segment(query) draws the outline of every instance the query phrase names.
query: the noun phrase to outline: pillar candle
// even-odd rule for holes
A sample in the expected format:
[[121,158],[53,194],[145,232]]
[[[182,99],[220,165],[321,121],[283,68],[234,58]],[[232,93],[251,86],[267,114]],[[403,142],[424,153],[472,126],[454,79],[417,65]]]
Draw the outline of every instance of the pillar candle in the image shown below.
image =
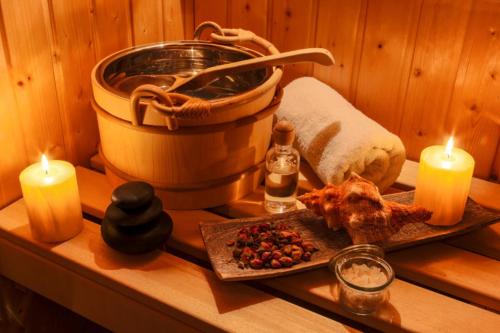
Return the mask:
[[434,225],[448,226],[458,223],[462,218],[468,196],[475,162],[471,155],[461,149],[453,148],[453,140],[451,137],[446,147],[440,145],[427,147],[421,152],[415,195],[415,203],[433,212],[432,218],[427,223]]
[[31,165],[22,171],[19,177],[23,195],[29,218],[31,231],[34,238],[47,242],[60,242],[71,238],[80,232],[83,226],[83,221],[75,169],[71,164],[65,161],[55,160],[50,162],[42,155],[42,162]]

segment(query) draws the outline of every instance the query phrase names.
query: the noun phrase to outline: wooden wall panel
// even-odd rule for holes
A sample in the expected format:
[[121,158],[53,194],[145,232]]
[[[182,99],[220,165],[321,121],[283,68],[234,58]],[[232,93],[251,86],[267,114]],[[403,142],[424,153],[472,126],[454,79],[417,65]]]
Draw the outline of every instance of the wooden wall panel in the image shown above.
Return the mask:
[[[315,37],[318,0],[276,0],[272,2],[272,8],[270,13],[271,19],[271,31],[269,35],[271,40],[280,51],[287,51],[300,48],[313,47],[315,43]],[[282,82],[285,84],[296,78],[301,76],[312,75],[312,64],[293,64],[295,65],[286,65]]]
[[[67,1],[45,0],[30,0],[22,1],[0,0],[0,35],[1,39],[0,58],[0,71],[5,74],[0,77],[0,137],[4,152],[9,158],[0,158],[0,207],[17,198],[20,194],[17,177],[21,169],[29,163],[39,160],[41,153],[47,153],[50,158],[63,158],[75,164],[87,164],[90,157],[95,154],[99,138],[95,115],[90,106],[91,91],[90,74],[95,63],[103,57],[138,42],[147,42],[168,39],[182,39],[186,30],[191,36],[194,23],[194,11],[193,0],[159,0],[156,9],[149,0],[81,0]],[[156,13],[156,20],[147,19]]]
[[494,180],[498,182],[500,179],[500,141],[498,142],[495,158],[491,172],[490,177]]
[[323,81],[328,83],[346,98],[351,100],[351,86],[357,60],[359,59],[366,13],[367,1],[363,0],[346,1],[342,0],[319,0],[316,39],[316,46],[326,48],[330,50],[334,56],[336,61],[336,66],[330,67],[331,66],[314,65],[314,76]]
[[[18,180],[18,175],[27,162],[27,158],[25,150],[25,146],[16,102],[12,85],[10,83],[10,61],[5,38],[5,32],[3,24],[3,20],[0,20],[0,74],[0,113],[0,144],[1,148],[0,157],[0,208],[20,195],[20,188]],[[0,18],[2,17],[2,13],[0,9]]]
[[500,0],[477,0],[472,10],[466,35],[451,103],[446,122],[450,124],[452,130],[457,138],[457,142],[474,156],[476,161],[476,174],[482,177],[488,177],[490,174],[500,134],[500,123],[496,123],[488,115],[500,114],[500,42],[497,34],[500,33]]
[[133,44],[137,45],[157,42],[182,40],[186,38],[191,38],[194,24],[193,19],[193,0],[131,0],[131,10],[133,38]]
[[418,159],[420,151],[427,146],[435,144],[444,144],[447,139],[452,132],[450,125],[445,123],[447,113],[459,64],[464,38],[467,28],[472,4],[472,0],[457,1],[453,0],[426,0],[423,6],[417,34],[417,39],[405,103],[402,111],[404,115],[400,132],[410,158]]
[[184,0],[182,10],[183,14],[184,26],[184,39],[188,40],[193,38],[193,36],[195,25],[195,12],[194,1],[196,0]]
[[208,1],[204,0],[194,0],[194,21],[196,26],[205,21],[214,21],[222,27],[227,27],[228,5],[228,0],[212,0]]
[[7,0],[2,0],[1,4],[7,45],[12,68],[12,84],[14,88],[28,156],[30,162],[39,160],[42,153],[46,153],[51,158],[66,158],[66,147],[63,135],[63,126],[59,111],[59,105],[54,75],[53,56],[51,47],[50,28],[47,18],[46,3],[42,0],[11,1]]
[[[59,102],[59,112],[63,127],[63,135],[67,149],[66,159],[75,164],[88,165],[88,158],[96,152],[98,141],[98,133],[96,117],[90,106],[91,88],[89,80],[92,69],[96,61],[94,48],[90,15],[90,7],[88,2],[80,1],[57,1],[49,0],[47,9],[50,14],[50,24],[52,32],[52,43],[53,63]],[[74,22],[78,22],[77,26]]]
[[267,38],[268,28],[267,22],[268,20],[268,8],[270,0],[231,0],[229,3],[228,27],[234,27],[241,28],[253,31],[256,34],[262,37]]
[[368,2],[361,58],[359,66],[357,80],[352,83],[355,94],[352,99],[358,109],[363,110],[365,114],[374,119],[389,130],[397,134],[403,114],[402,105],[411,64],[412,56],[415,44],[415,39],[422,2],[417,0],[409,1],[380,0]]
[[498,175],[500,171],[499,125],[500,109],[500,0],[352,0],[85,0],[62,1],[57,0],[0,0],[0,72],[7,74],[0,77],[0,137],[3,150],[9,157],[0,159],[0,207],[20,195],[16,175],[26,164],[39,159],[40,153],[46,152],[53,158],[65,158],[77,164],[85,164],[95,151],[98,136],[94,113],[89,109],[90,87],[89,72],[96,61],[111,53],[135,44],[192,37],[195,25],[205,20],[214,20],[222,26],[242,27],[268,38],[282,51],[306,47],[319,46],[329,48],[337,59],[337,66],[330,68],[308,65],[286,66],[284,84],[295,77],[312,74],[333,86],[369,116],[401,135],[411,157],[416,159],[424,146],[444,142],[448,134],[455,132],[459,145],[472,152],[477,162],[476,173],[481,176]]
[[[185,38],[185,29],[184,16],[186,5],[184,0],[163,0],[163,20],[164,40],[169,41],[177,40],[181,40]],[[192,33],[188,38],[192,40]],[[189,4],[187,5],[188,9],[189,9]]]
[[130,9],[130,0],[91,0],[93,5],[91,11],[94,30],[94,40],[97,59],[101,59],[106,56],[112,53],[132,45],[133,43],[132,23]]
[[131,10],[132,20],[133,40],[135,45],[157,42],[163,41],[164,37],[163,20],[163,0],[151,0],[147,1],[141,0],[131,0]]

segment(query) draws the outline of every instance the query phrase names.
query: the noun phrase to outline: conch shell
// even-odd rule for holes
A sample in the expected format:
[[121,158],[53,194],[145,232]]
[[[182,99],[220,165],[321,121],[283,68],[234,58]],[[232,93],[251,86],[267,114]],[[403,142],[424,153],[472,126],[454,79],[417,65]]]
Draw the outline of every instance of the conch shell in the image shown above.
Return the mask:
[[317,215],[323,216],[329,228],[337,230],[345,227],[354,244],[371,243],[387,240],[401,229],[406,223],[423,222],[431,218],[432,213],[422,207],[414,205],[405,205],[383,199],[374,183],[365,179],[352,172],[350,177],[339,186],[328,184],[322,189],[313,191],[297,198]]

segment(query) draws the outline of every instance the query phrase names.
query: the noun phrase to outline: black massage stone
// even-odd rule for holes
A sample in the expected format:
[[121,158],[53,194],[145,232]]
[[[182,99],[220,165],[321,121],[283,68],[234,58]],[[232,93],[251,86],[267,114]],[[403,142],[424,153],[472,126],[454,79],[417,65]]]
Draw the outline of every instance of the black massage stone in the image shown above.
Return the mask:
[[109,246],[118,251],[129,254],[140,254],[152,251],[159,248],[169,237],[173,228],[173,224],[170,216],[163,212],[159,217],[155,219],[153,223],[148,224],[148,228],[138,233],[123,232],[120,227],[115,226],[114,224],[107,219],[104,219],[101,225],[101,233],[104,240]]
[[123,228],[140,226],[149,222],[159,217],[162,212],[162,203],[160,199],[156,197],[154,197],[151,203],[146,208],[145,206],[143,210],[135,209],[131,211],[126,211],[121,208],[115,203],[110,204],[106,210],[105,215],[106,218],[115,225]]
[[118,251],[129,254],[139,254],[151,251],[162,245],[169,237],[173,228],[173,223],[171,217],[163,211],[161,200],[154,195],[154,190],[149,184],[142,182],[130,182],[117,187],[112,194],[112,202],[106,210],[104,219],[101,224],[101,234],[103,239],[109,246]]
[[150,184],[143,182],[137,181],[126,183],[118,187],[113,191],[112,196],[112,202],[122,209],[129,210],[137,209],[149,204],[153,200],[154,194],[154,189]]

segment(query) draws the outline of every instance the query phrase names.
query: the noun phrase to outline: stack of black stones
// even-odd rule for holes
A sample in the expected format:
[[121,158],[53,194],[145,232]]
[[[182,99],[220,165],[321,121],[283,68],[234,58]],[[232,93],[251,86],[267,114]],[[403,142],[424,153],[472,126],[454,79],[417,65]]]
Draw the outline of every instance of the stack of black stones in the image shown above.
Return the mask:
[[158,248],[167,240],[172,231],[173,224],[170,216],[163,211],[162,203],[160,199],[155,196],[153,187],[149,184],[144,182],[129,182],[116,188],[112,194],[112,202],[108,207],[101,225],[101,233],[104,240],[108,245],[118,251],[130,254],[138,254],[148,252]]

